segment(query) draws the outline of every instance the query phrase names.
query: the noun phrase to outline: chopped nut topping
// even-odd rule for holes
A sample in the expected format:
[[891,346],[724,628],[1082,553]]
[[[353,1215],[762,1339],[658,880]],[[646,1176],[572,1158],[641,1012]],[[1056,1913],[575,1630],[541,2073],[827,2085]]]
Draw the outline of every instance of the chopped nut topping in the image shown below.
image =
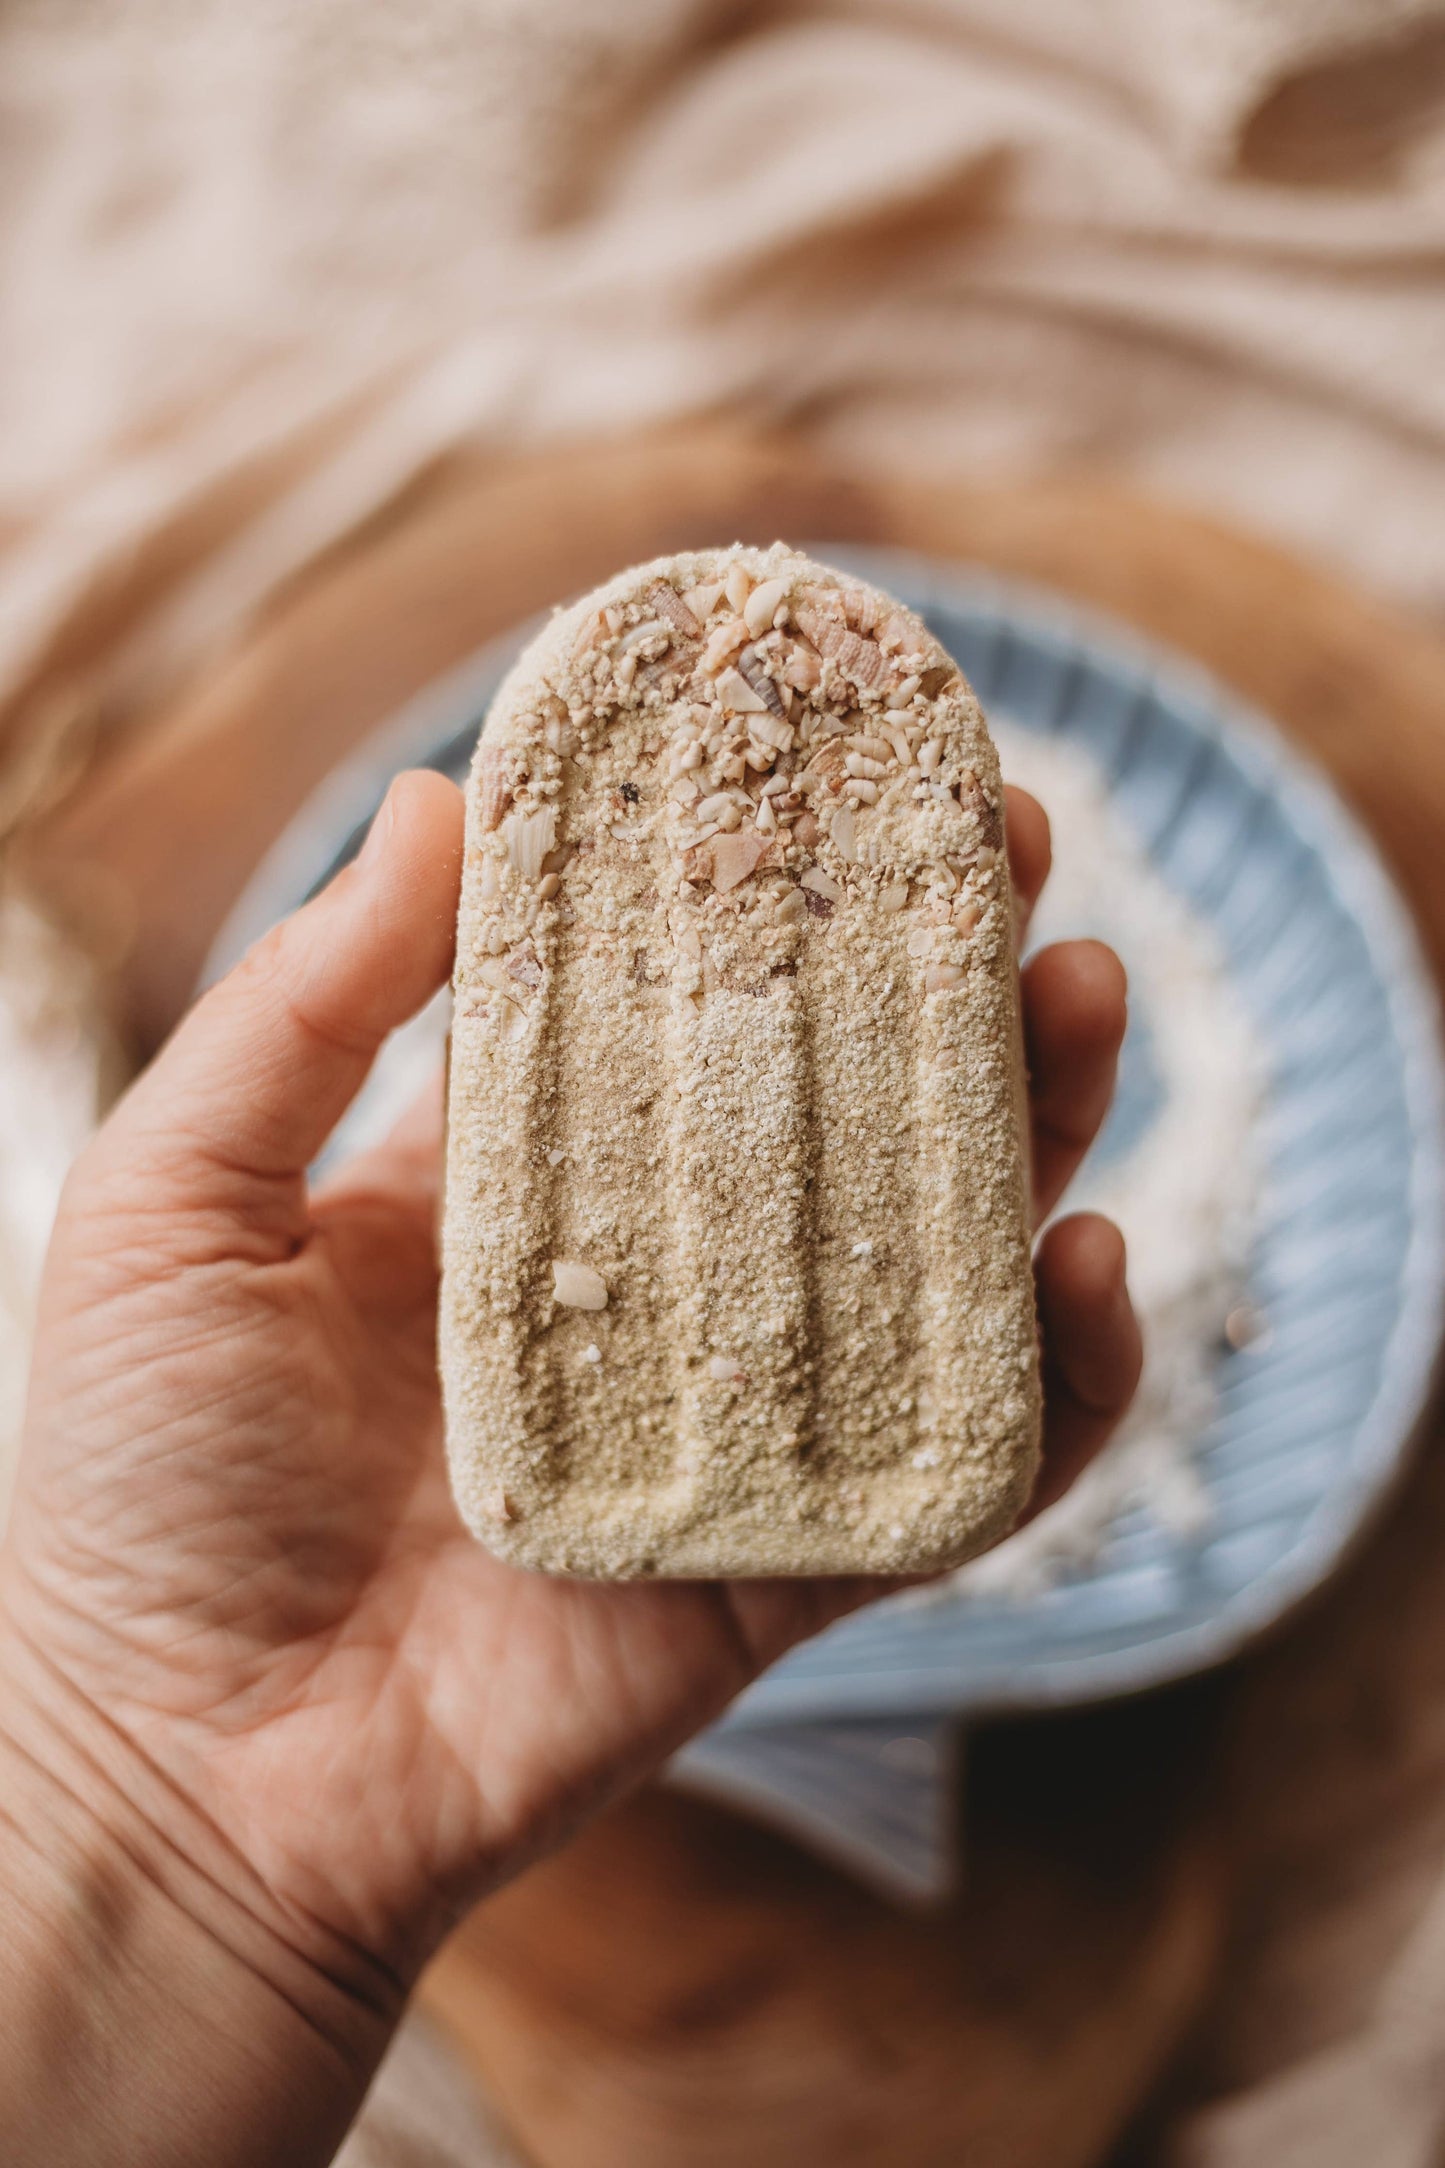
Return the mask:
[[844,892],[838,883],[821,867],[811,866],[801,875],[801,887],[834,904],[842,899]]

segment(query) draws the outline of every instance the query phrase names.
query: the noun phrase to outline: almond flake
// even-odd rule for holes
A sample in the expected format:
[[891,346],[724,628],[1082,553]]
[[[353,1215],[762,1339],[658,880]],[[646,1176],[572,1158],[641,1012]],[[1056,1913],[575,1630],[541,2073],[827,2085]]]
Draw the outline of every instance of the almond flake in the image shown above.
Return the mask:
[[801,886],[828,901],[835,903],[842,900],[845,891],[822,867],[812,866],[801,875]]

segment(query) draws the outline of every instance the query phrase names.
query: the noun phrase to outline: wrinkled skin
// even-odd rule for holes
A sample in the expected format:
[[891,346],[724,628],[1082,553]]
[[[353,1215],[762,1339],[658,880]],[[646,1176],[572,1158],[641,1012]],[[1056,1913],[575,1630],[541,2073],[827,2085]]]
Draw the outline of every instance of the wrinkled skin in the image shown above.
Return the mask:
[[[361,859],[200,1002],[83,1154],[68,1183],[45,1277],[21,1479],[0,1573],[0,1630],[34,1753],[53,1740],[72,1788],[92,1766],[188,1859],[204,1834],[206,1879],[334,1973],[340,1948],[401,1992],[455,1912],[648,1770],[789,1646],[877,1591],[876,1582],[594,1586],[543,1579],[501,1565],[464,1534],[446,1488],[434,1354],[440,1103],[430,1096],[390,1139],[312,1194],[304,1170],[360,1084],[382,1037],[426,999],[449,971],[462,842],[461,796],[438,776],[409,775],[394,788]],[[1042,1496],[1056,1493],[1107,1434],[1131,1396],[1140,1358],[1117,1232],[1084,1216],[1054,1226],[1037,1260],[1049,1403]],[[1038,1215],[1051,1210],[1107,1107],[1124,1020],[1123,974],[1109,952],[1083,942],[1045,951],[1025,975]],[[1031,906],[1048,869],[1047,827],[1033,801],[1012,797],[1009,846],[1022,907]]]

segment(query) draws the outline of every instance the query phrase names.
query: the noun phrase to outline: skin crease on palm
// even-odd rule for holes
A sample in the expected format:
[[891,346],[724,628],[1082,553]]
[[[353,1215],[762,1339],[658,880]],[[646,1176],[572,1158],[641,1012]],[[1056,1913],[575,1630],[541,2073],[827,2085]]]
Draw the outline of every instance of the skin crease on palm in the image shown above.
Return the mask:
[[[879,1590],[877,1583],[594,1585],[547,1580],[505,1567],[466,1537],[446,1488],[434,1354],[440,1099],[434,1094],[382,1145],[309,1194],[304,1170],[359,1086],[382,1037],[425,1001],[450,970],[462,837],[462,797],[439,776],[412,773],[395,784],[360,860],[202,999],[85,1151],[68,1181],[43,1284],[21,1477],[0,1573],[0,1729],[134,1817],[222,1917],[260,1918],[308,1961],[389,2011],[457,1912],[649,1770],[784,1649]],[[1055,1497],[1118,1421],[1136,1382],[1140,1350],[1115,1229],[1083,1215],[1054,1224],[1037,1256],[1048,1412],[1040,1501]],[[1109,950],[1073,942],[1039,954],[1024,976],[1037,1218],[1051,1212],[1108,1106],[1126,1009],[1123,973]],[[1030,909],[1048,872],[1048,824],[1031,798],[1009,795],[1008,842],[1021,909]]]

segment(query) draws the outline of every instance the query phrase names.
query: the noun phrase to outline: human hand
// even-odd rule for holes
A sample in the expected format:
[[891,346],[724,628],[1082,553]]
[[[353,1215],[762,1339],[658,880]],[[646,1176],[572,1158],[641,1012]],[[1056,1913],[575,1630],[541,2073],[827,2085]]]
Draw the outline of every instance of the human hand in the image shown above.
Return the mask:
[[[66,1188],[41,1297],[24,1460],[0,1575],[0,1724],[69,1791],[91,1789],[98,1824],[122,1816],[129,1849],[166,1858],[219,1941],[315,2024],[339,2028],[310,2010],[312,1975],[377,2017],[344,2056],[364,2066],[426,1954],[461,1908],[659,1762],[786,1648],[873,1593],[877,1583],[590,1584],[544,1579],[504,1566],[466,1536],[447,1492],[434,1357],[440,1106],[435,1099],[314,1192],[305,1170],[360,1084],[382,1039],[440,985],[450,966],[462,840],[461,796],[438,776],[410,775],[394,786],[360,860],[203,998],[81,1157]],[[1113,1426],[1132,1392],[1140,1358],[1117,1232],[1087,1216],[1054,1226],[1037,1257],[1048,1411],[1041,1495],[1055,1496]],[[1096,943],[1046,950],[1025,973],[1037,1214],[1051,1210],[1107,1108],[1124,1018],[1123,973]],[[1009,849],[1022,908],[1031,907],[1048,869],[1047,825],[1032,799],[1010,795]]]

